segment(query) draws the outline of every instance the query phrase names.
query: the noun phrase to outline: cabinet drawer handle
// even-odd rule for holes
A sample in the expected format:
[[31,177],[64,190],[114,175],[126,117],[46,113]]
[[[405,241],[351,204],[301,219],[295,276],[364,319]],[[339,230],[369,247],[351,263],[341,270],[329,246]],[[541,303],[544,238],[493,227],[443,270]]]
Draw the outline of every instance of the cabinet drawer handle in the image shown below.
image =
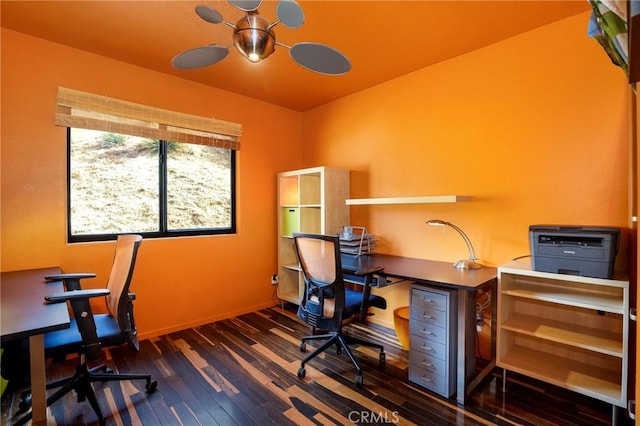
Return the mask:
[[434,319],[434,317],[430,315],[426,314],[425,314],[420,315],[424,318],[429,319]]
[[420,363],[423,365],[429,367],[433,367],[433,364],[429,362],[424,361]]
[[427,335],[435,335],[435,333],[429,330],[423,330],[423,333]]
[[435,301],[431,299],[425,298],[427,297],[423,297],[421,298],[423,302],[428,303],[435,303]]
[[435,352],[433,347],[427,346],[425,346],[424,344],[420,347],[426,351]]
[[429,382],[433,382],[433,379],[430,377],[423,375],[422,378],[424,381]]

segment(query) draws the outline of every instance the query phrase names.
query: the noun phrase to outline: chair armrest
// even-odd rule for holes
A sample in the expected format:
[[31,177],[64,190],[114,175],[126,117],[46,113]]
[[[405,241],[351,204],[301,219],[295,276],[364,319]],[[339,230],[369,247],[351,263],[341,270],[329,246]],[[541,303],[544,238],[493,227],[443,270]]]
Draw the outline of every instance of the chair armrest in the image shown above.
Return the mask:
[[353,272],[357,275],[362,275],[360,276],[369,275],[378,272],[380,272],[384,270],[384,267],[371,267],[371,268],[359,270]]
[[368,303],[371,292],[371,281],[373,274],[377,272],[380,272],[385,269],[382,267],[371,267],[371,268],[360,270],[355,273],[366,277],[363,286],[362,297],[362,301],[360,311],[360,321],[364,321],[366,319],[368,308]]
[[59,281],[69,279],[74,279],[95,278],[97,274],[91,273],[64,273],[62,274],[58,274],[45,276],[44,279],[47,281]]
[[79,299],[87,299],[95,297],[104,296],[108,295],[111,292],[107,289],[88,289],[86,290],[79,290],[67,291],[53,294],[45,296],[45,300],[50,303],[56,303]]
[[97,275],[93,273],[68,273],[66,274],[57,274],[53,275],[45,276],[45,281],[58,281],[62,280],[67,291],[72,291],[81,290],[80,280],[87,278],[93,278]]

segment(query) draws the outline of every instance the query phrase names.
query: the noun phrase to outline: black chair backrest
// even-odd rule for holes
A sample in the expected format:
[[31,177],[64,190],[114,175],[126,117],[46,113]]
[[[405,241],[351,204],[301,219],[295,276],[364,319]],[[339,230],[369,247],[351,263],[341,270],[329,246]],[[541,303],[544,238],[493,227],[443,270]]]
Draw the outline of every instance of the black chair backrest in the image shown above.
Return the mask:
[[293,240],[295,249],[304,277],[305,288],[298,310],[298,317],[313,327],[323,330],[334,331],[339,331],[342,324],[345,301],[345,293],[341,262],[339,236],[334,236],[314,234],[293,233]]

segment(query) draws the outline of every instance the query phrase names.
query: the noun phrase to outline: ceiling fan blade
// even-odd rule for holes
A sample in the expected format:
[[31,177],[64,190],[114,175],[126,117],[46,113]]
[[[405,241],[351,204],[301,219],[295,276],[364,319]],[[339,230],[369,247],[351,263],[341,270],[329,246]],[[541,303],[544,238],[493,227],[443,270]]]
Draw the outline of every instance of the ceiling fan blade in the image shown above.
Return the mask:
[[179,54],[172,59],[172,64],[175,68],[182,69],[191,69],[203,67],[215,64],[225,58],[228,54],[228,50],[226,47],[217,45],[208,45],[210,46],[199,47],[187,50]]
[[246,12],[255,11],[261,5],[262,1],[263,0],[228,0],[230,4],[231,4],[239,9],[244,11]]
[[209,6],[200,4],[202,5],[197,5],[195,9],[198,16],[204,20],[210,23],[217,24],[223,22],[223,19],[221,15],[218,11],[214,9]]
[[304,19],[304,13],[300,5],[294,0],[280,0],[276,7],[276,13],[278,18],[286,27],[293,28],[298,28],[303,25]]
[[292,46],[290,50],[290,54],[294,61],[303,67],[315,72],[331,75],[338,75],[347,73],[351,68],[351,64],[348,58],[336,49],[325,45],[311,42],[301,42]]

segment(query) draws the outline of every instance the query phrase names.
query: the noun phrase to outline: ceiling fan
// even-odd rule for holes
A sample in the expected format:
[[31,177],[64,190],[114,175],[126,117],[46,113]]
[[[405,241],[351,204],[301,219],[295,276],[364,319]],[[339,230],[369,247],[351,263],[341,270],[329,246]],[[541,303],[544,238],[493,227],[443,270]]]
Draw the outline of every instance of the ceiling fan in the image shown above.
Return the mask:
[[235,46],[239,53],[252,62],[258,62],[266,58],[274,52],[276,45],[288,48],[292,59],[301,66],[311,71],[329,75],[338,75],[347,73],[351,68],[351,64],[348,58],[336,49],[322,44],[310,42],[300,42],[290,46],[284,44],[277,41],[273,27],[280,23],[289,28],[298,28],[304,23],[304,14],[300,5],[294,0],[281,0],[277,3],[276,10],[277,20],[271,24],[261,16],[257,10],[263,0],[227,0],[231,4],[246,13],[235,25],[224,20],[218,11],[207,5],[198,5],[195,9],[198,16],[207,22],[214,24],[223,23],[233,29],[233,43],[225,46],[215,44],[189,49],[175,56],[171,62],[174,67],[180,69],[193,69],[216,64],[228,55],[230,47]]

